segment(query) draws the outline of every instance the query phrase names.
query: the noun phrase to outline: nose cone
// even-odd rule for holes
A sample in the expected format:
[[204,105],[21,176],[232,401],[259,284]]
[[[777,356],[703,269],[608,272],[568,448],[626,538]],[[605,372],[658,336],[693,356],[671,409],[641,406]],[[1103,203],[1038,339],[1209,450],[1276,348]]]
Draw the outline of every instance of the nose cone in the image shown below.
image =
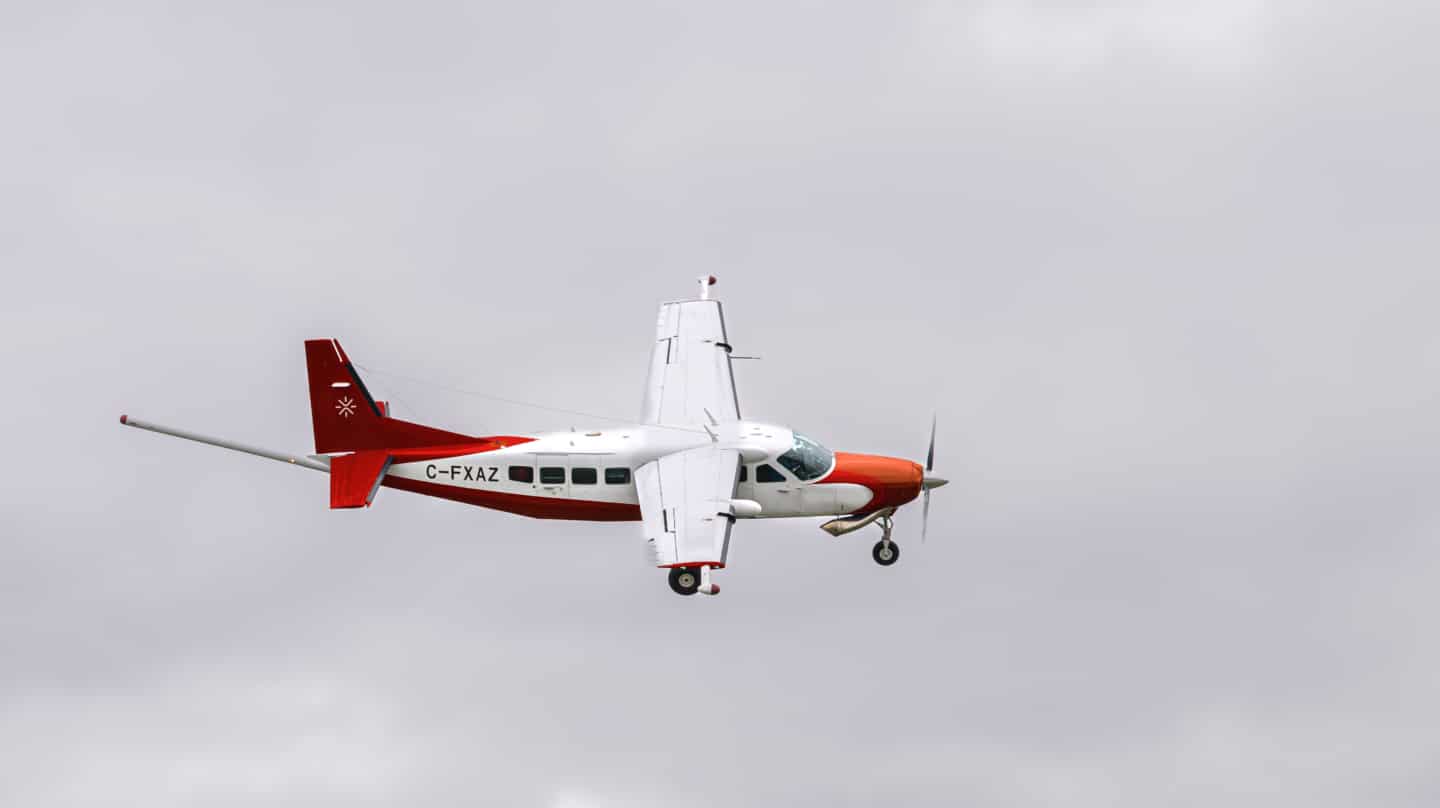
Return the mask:
[[917,463],[903,459],[880,456],[835,452],[835,468],[819,483],[851,483],[866,486],[872,493],[872,500],[856,512],[872,511],[884,507],[902,505],[915,499],[921,491],[924,478],[923,468]]

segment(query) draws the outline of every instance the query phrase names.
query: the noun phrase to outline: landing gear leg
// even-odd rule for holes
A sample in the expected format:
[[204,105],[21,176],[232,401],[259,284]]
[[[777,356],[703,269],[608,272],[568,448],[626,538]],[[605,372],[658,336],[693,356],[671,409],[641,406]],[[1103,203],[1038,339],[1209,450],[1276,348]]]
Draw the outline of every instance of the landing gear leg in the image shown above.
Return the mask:
[[876,563],[882,566],[890,566],[898,561],[899,553],[899,546],[891,540],[893,523],[890,517],[886,516],[879,520],[883,532],[881,540],[875,544],[872,550],[872,557]]
[[701,579],[700,571],[696,568],[684,567],[675,567],[670,569],[669,576],[669,584],[673,591],[681,595],[688,596],[696,593],[700,587]]

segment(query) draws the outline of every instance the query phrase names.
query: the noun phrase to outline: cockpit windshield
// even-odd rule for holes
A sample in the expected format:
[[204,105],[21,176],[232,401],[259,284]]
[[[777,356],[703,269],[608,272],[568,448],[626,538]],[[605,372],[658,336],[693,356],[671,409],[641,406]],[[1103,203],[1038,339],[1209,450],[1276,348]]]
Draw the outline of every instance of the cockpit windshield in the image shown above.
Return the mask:
[[798,433],[793,433],[793,447],[777,458],[778,462],[790,471],[801,481],[809,481],[821,477],[830,470],[834,457],[832,452],[817,442]]

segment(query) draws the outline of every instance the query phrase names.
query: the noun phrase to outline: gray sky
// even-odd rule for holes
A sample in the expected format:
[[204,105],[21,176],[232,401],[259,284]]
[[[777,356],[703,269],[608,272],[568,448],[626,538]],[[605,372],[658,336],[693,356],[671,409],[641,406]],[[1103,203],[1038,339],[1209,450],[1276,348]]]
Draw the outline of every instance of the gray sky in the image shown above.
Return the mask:
[[[11,5],[0,34],[4,409],[11,460],[0,473],[0,803],[29,806],[494,805],[581,808],[627,805],[1430,806],[1440,802],[1440,498],[1440,330],[1436,324],[1437,57],[1434,4],[1247,1],[1072,4],[996,0],[967,4],[574,4],[312,4],[273,12],[248,4]],[[721,598],[679,599],[648,563],[635,525],[548,524],[386,490],[368,512],[328,513],[325,477],[117,427],[119,412],[292,451],[311,447],[301,339],[337,336],[362,366],[505,396],[631,418],[638,410],[656,302],[688,294],[698,274],[716,273],[737,352],[764,356],[737,369],[744,413],[791,424],[836,448],[920,457],[932,408],[940,413],[939,490],[925,547],[913,511],[900,514],[901,564],[883,571],[869,560],[869,532],[832,540],[807,520],[739,525]],[[406,417],[479,434],[571,427],[568,417],[455,395],[372,372],[367,380]]]

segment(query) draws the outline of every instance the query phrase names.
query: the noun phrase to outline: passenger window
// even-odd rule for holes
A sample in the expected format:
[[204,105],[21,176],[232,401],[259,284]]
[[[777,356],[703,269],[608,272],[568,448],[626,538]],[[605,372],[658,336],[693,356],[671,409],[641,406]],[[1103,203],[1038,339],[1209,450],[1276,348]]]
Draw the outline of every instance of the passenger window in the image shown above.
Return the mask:
[[748,481],[748,466],[741,465],[739,471],[738,483],[739,482],[743,483]]
[[592,485],[597,483],[597,472],[596,468],[577,467],[571,468],[571,480],[572,484],[587,485]]
[[532,466],[510,466],[508,470],[508,478],[512,481],[526,483],[533,483],[534,477],[534,471]]
[[617,485],[626,484],[630,483],[630,469],[621,467],[605,468],[605,483]]
[[[786,478],[775,469],[768,464],[761,464],[756,467],[756,476],[757,482],[764,483],[774,483],[785,482]],[[542,470],[542,480],[543,478],[543,468]]]
[[540,482],[543,484],[553,485],[564,484],[565,480],[565,469],[562,467],[540,467]]

